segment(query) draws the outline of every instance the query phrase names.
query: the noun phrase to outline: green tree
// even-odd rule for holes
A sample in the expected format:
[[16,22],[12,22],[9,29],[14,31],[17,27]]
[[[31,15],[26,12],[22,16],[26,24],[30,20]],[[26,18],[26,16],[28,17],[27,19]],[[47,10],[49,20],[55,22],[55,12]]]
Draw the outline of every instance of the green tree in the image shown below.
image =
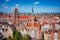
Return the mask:
[[30,38],[28,34],[27,34],[23,36],[22,39],[23,40],[30,40]]
[[20,40],[22,36],[21,37],[21,33],[17,30],[15,30],[13,38],[13,40]]

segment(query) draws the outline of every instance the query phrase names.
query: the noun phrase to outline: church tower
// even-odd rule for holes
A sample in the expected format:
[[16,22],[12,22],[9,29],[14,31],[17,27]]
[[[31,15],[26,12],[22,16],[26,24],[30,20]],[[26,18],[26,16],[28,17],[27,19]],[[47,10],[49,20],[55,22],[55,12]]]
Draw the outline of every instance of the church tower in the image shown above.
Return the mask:
[[32,16],[31,23],[33,29],[34,27],[34,10],[32,6]]
[[14,14],[15,18],[16,21],[18,17],[18,8],[15,8]]
[[34,16],[34,10],[32,6],[32,16]]
[[14,20],[17,25],[18,25],[18,17],[19,15],[18,8],[15,8],[14,13]]

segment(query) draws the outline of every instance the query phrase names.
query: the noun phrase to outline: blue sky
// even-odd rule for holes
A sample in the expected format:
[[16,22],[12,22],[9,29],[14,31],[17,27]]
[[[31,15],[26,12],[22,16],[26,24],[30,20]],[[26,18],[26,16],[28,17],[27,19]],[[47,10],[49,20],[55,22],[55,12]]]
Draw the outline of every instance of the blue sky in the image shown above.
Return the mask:
[[14,8],[18,8],[19,10],[19,12],[31,12],[32,10],[32,6],[33,6],[35,13],[44,13],[42,12],[48,13],[52,13],[50,12],[55,13],[60,13],[60,0],[0,0],[0,12],[9,12],[13,13],[14,12]]

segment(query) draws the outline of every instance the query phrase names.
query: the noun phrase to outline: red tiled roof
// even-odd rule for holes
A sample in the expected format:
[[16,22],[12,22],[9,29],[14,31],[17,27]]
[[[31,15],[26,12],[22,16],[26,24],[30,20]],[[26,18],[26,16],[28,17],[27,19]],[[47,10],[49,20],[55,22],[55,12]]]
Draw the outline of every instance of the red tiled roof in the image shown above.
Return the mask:
[[9,18],[9,16],[8,15],[4,15],[3,18]]
[[[30,15],[20,15],[19,18],[22,19],[32,19],[32,16]],[[34,18],[36,18],[35,15]]]
[[38,27],[39,25],[38,21],[37,23],[36,21],[34,24],[34,27]]
[[42,22],[42,26],[43,26],[48,23],[44,21]]
[[31,27],[31,23],[29,21],[27,24],[27,27]]
[[31,16],[24,15],[20,15],[19,18],[22,19],[31,19]]
[[[38,27],[39,25],[38,21],[37,23],[36,21],[34,24],[34,27]],[[27,27],[31,27],[32,23],[31,25],[31,22],[28,22],[27,25]]]

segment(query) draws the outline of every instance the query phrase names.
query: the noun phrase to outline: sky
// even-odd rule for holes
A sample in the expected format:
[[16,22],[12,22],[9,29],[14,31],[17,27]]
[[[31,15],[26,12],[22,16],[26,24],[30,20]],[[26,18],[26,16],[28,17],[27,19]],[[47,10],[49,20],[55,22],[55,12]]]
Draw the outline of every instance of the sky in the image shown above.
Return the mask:
[[37,13],[60,13],[60,0],[0,0],[0,12],[8,13],[10,13],[8,12],[13,13],[15,8],[18,8],[19,12],[25,12],[29,13],[32,12],[32,6],[34,8],[34,12]]

